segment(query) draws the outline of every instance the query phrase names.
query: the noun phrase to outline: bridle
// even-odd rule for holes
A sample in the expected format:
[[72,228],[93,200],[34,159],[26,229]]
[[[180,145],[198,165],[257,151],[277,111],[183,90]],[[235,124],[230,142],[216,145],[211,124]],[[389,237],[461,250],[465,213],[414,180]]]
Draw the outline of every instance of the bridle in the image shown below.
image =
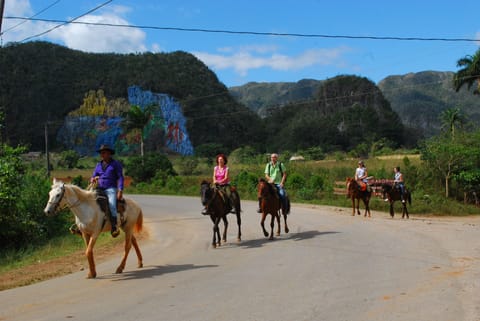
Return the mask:
[[79,205],[80,203],[80,199],[77,198],[77,201],[73,204],[71,205],[66,202],[65,202],[64,206],[60,207],[59,207],[62,200],[65,194],[66,189],[64,183],[62,183],[60,187],[61,192],[60,193],[60,194],[55,201],[48,201],[48,204],[52,204],[54,212],[54,213],[58,213],[57,212],[67,208],[73,208]]

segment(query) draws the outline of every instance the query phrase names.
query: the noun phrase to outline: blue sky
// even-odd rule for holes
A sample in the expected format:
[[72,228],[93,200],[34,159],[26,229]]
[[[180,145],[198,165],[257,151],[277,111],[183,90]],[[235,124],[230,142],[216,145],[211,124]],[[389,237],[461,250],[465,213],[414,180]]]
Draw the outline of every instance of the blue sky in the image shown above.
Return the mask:
[[[196,32],[158,29],[113,27],[73,24],[61,26],[41,36],[35,37],[59,24],[46,21],[25,21],[10,17],[33,17],[39,19],[67,21],[82,15],[108,1],[106,0],[6,0],[1,39],[3,46],[12,41],[23,42],[37,40],[49,41],[87,52],[107,52],[126,53],[186,51],[195,55],[217,74],[219,80],[229,87],[252,82],[295,82],[305,78],[322,80],[342,74],[352,74],[369,78],[376,83],[388,76],[428,70],[441,71],[457,71],[456,61],[479,50],[480,41],[411,41],[313,37]],[[461,2],[441,0],[368,1],[260,0],[255,1],[207,0],[114,0],[76,21],[164,28],[175,28],[264,33],[361,37],[379,37],[463,39],[480,39],[480,1],[466,0]]]

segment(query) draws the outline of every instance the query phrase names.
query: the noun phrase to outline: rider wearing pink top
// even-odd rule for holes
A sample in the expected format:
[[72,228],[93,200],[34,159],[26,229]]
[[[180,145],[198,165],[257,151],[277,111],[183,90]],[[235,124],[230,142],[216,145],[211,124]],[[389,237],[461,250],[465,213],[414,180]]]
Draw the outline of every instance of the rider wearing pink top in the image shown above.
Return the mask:
[[[224,193],[225,197],[225,201],[230,209],[233,210],[232,204],[235,204],[231,198],[232,195],[230,187],[229,170],[226,165],[228,161],[226,156],[223,154],[218,154],[216,157],[216,164],[218,164],[214,167],[213,176],[213,183],[216,187],[220,189],[222,193]],[[209,214],[207,208],[203,208],[202,214],[207,215]]]

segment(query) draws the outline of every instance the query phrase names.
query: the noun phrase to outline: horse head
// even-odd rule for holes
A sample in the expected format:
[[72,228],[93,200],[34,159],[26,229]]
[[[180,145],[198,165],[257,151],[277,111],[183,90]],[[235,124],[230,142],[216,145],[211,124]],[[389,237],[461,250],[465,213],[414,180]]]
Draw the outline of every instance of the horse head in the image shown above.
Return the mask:
[[258,184],[257,186],[258,190],[258,194],[257,195],[259,198],[268,196],[269,192],[269,184],[266,180],[265,178],[261,178],[258,180]]
[[63,182],[54,178],[52,187],[49,193],[49,199],[44,211],[48,216],[56,214],[61,203],[64,195],[65,193],[65,186],[64,182]]
[[213,198],[214,194],[210,182],[204,180],[201,182],[201,186],[200,193],[202,205],[206,206],[209,202],[210,203]]
[[381,185],[382,189],[381,188],[382,198],[385,199],[386,199],[388,195],[390,199],[390,194],[392,190],[392,185],[385,183]]

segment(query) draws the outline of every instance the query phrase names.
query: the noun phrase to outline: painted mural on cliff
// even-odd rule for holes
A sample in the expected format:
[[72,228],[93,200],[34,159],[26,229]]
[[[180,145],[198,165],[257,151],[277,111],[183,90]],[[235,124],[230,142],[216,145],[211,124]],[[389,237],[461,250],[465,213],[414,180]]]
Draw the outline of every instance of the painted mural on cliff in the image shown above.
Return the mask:
[[[128,154],[135,150],[138,150],[139,140],[134,138],[132,144],[132,137],[127,137],[123,131],[121,124],[123,119],[119,117],[95,116],[67,116],[64,124],[59,131],[57,135],[57,140],[63,144],[66,148],[74,150],[83,156],[90,155],[95,155],[100,145],[107,144],[115,147],[118,154]],[[128,88],[128,99],[130,104],[139,106],[142,109],[152,104],[159,107],[154,112],[154,116],[144,129],[143,136],[146,142],[148,138],[159,134],[163,136],[163,139],[155,139],[155,141],[161,143],[167,148],[182,155],[192,155],[194,151],[186,127],[186,120],[182,112],[181,107],[173,98],[168,95],[143,90],[138,86],[132,86]]]

